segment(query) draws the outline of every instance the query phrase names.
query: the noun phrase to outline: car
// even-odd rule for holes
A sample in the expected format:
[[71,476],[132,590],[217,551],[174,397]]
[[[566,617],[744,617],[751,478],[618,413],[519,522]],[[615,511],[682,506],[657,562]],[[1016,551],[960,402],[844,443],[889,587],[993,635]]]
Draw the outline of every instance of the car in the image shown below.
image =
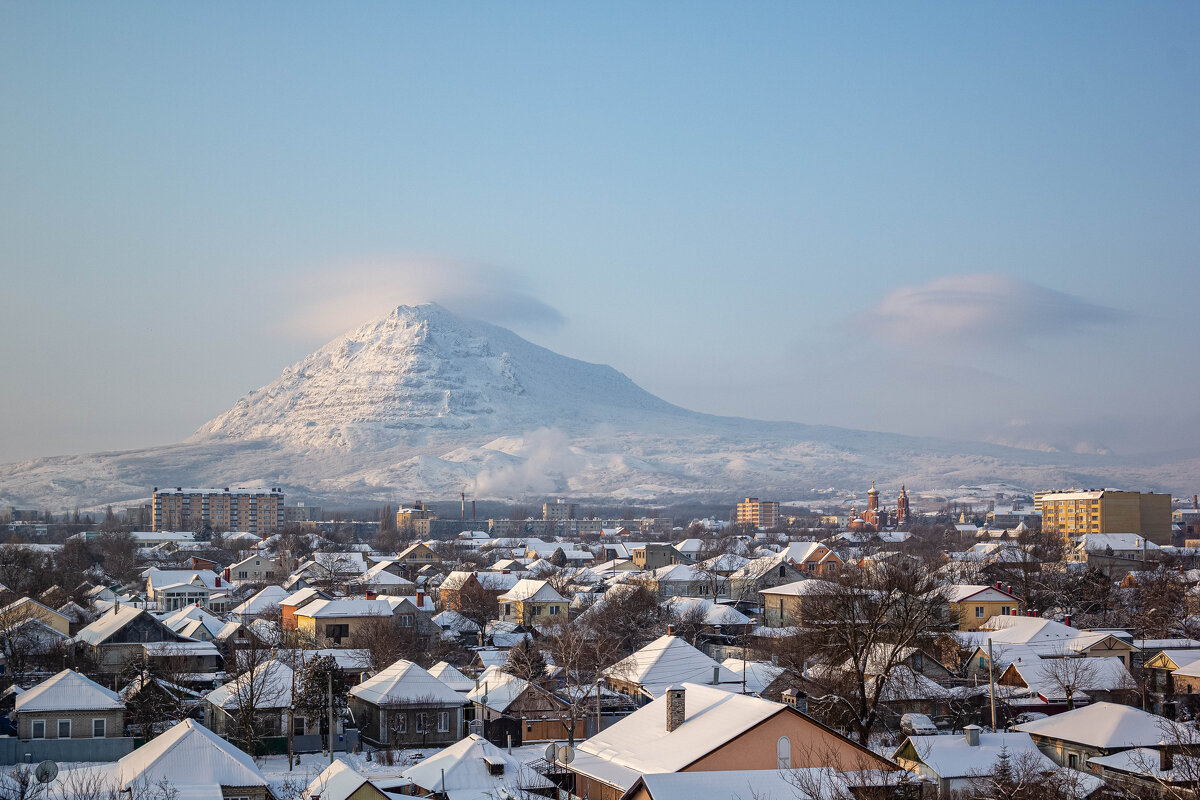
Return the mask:
[[907,713],[902,715],[900,725],[902,732],[909,736],[924,735],[936,735],[940,732],[928,715],[919,713]]

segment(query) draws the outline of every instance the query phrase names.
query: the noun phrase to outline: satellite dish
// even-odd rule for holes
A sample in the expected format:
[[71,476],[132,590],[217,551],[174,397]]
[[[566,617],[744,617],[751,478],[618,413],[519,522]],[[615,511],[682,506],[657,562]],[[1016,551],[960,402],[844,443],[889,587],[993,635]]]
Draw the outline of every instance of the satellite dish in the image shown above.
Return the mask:
[[553,742],[546,747],[544,752],[545,760],[552,763],[556,761],[557,751],[557,747]]
[[52,760],[44,760],[38,764],[35,770],[35,778],[39,783],[46,784],[54,780],[60,770],[56,762]]
[[557,748],[557,756],[559,763],[568,764],[572,762],[574,757],[574,750],[570,745],[565,745]]

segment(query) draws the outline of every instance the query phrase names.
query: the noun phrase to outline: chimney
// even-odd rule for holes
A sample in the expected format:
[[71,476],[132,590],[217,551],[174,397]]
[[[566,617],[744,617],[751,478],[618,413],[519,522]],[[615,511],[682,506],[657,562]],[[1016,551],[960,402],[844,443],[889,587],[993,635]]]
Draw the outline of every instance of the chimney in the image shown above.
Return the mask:
[[980,747],[980,733],[982,729],[979,726],[971,724],[964,727],[964,733],[968,746],[973,747]]
[[215,579],[215,586],[219,588],[220,587],[222,586],[222,580],[221,576],[217,575]]
[[416,594],[416,605],[419,609],[423,608],[424,602],[424,590],[418,587]]
[[1192,500],[1193,510],[1200,510],[1200,496],[1194,494]]
[[1071,614],[1066,614],[1064,622],[1067,627],[1071,627]]
[[113,608],[114,613],[118,612],[120,608],[120,599],[114,599]]
[[1019,610],[1015,607],[1011,609],[1011,616],[1019,616],[1018,611]]
[[685,720],[685,692],[684,688],[669,687],[666,692],[667,702],[667,711],[666,728],[667,732],[671,732],[683,724]]
[[719,684],[719,675],[720,665],[713,665],[713,676],[712,685],[715,686]]
[[1035,609],[1032,613],[1032,616],[1036,618],[1039,617],[1039,611]]
[[368,589],[365,593],[365,599],[369,600],[373,600],[377,598],[377,593]]
[[675,624],[668,624],[667,629],[667,636],[675,636]]
[[1002,586],[1002,585],[1001,581],[996,581],[995,584],[995,589],[1000,590]]

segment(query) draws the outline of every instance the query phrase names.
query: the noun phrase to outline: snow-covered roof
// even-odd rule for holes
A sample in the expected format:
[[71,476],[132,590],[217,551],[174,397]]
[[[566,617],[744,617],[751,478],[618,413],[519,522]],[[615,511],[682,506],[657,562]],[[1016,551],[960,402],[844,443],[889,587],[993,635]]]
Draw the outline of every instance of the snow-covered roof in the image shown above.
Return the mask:
[[806,578],[786,584],[759,590],[760,594],[796,596],[804,596],[825,594],[838,591],[838,585],[818,578]]
[[1075,538],[1079,549],[1089,553],[1104,553],[1109,547],[1114,551],[1124,551],[1139,550],[1154,551],[1161,550],[1160,546],[1150,541],[1139,533],[1089,533]]
[[1152,748],[1140,747],[1121,751],[1105,756],[1095,756],[1088,759],[1086,763],[1126,773],[1147,776],[1168,783],[1194,783],[1200,764],[1200,759],[1178,753],[1172,755],[1173,767],[1163,771],[1160,751]]
[[566,602],[564,598],[545,580],[527,579],[519,581],[510,589],[499,597],[500,602]]
[[1172,743],[1200,743],[1200,735],[1183,726],[1156,715],[1124,705],[1106,702],[1099,702],[1045,718],[1014,726],[1014,730],[1045,737],[1101,748],[1125,748],[1153,746],[1165,741]]
[[1120,657],[1051,659],[1029,658],[1024,657],[1012,663],[1008,668],[1017,672],[1030,690],[1046,698],[1048,702],[1067,700],[1062,687],[1063,680],[1077,687],[1074,693],[1076,697],[1089,691],[1103,691],[1110,692],[1132,687],[1136,684]]
[[500,666],[490,666],[479,676],[477,688],[473,685],[466,695],[466,699],[497,711],[503,712],[530,685],[528,681],[504,671]]
[[468,619],[459,612],[452,609],[448,609],[433,616],[432,622],[445,630],[457,634],[468,634],[479,631],[479,625]]
[[[477,800],[510,796],[505,787],[515,789],[520,785],[531,788],[528,778],[532,778],[528,770],[523,772],[523,762],[474,733],[466,737],[404,771],[401,776],[427,791],[445,795],[450,800]],[[502,775],[492,775],[492,765],[503,765]]]
[[260,664],[251,672],[244,673],[236,679],[217,688],[205,695],[205,700],[217,707],[227,710],[238,709],[243,698],[252,699],[255,707],[263,709],[289,707],[292,701],[293,671],[287,664],[275,659],[271,659]]
[[278,603],[282,606],[285,605],[292,607],[297,607],[313,599],[319,599],[324,596],[321,591],[313,587],[306,587],[290,594]]
[[273,607],[279,606],[283,601],[289,597],[289,592],[279,585],[272,585],[263,588],[233,610],[233,614],[244,616],[264,613]]
[[1040,751],[1028,733],[1020,732],[1005,732],[995,733],[979,731],[979,745],[972,746],[964,735],[933,735],[911,736],[892,753],[892,760],[902,756],[910,743],[919,761],[927,766],[934,776],[946,779],[969,777],[990,774],[1001,751],[1006,751],[1010,759],[1032,758],[1042,771],[1052,771],[1058,766]]
[[709,683],[713,681],[715,668],[717,684],[741,684],[741,678],[679,637],[667,634],[657,639],[603,671],[607,677],[641,686],[643,690],[655,698],[664,693],[667,687],[687,681],[697,683]]
[[458,706],[463,704],[463,697],[420,666],[408,660],[401,659],[372,677],[351,688],[349,693],[363,701],[378,706],[384,706],[418,702],[428,706]]
[[120,630],[139,616],[143,614],[154,618],[141,609],[130,605],[122,605],[116,606],[102,614],[94,621],[79,631],[75,636],[75,640],[94,645],[101,643]]
[[[991,585],[963,584],[953,584],[942,587],[940,591],[948,602],[962,602],[969,599],[975,599],[981,601],[991,600],[1002,601],[1006,600],[1017,601],[1016,597],[1009,592]],[[996,597],[989,597],[988,593],[995,593]]]
[[316,618],[349,618],[375,616],[393,616],[393,606],[385,599],[368,600],[364,598],[337,598],[332,600],[319,599],[307,604],[295,612],[296,616]]
[[368,569],[355,579],[353,582],[370,585],[409,586],[416,586],[412,581],[387,571],[386,569],[396,562],[388,560],[379,562]]
[[339,758],[323,770],[306,788],[302,794],[304,800],[317,796],[324,800],[346,800],[364,785],[371,782],[345,761]]
[[123,709],[124,705],[117,694],[82,675],[69,669],[65,669],[45,681],[17,696],[14,708],[18,712],[65,711],[80,710],[110,710]]
[[215,797],[220,795],[219,786],[237,787],[266,786],[268,782],[250,756],[192,719],[186,719],[117,761],[117,775],[120,788],[125,789],[135,782],[144,782],[152,786],[164,780],[174,787],[213,786],[218,787]]
[[751,619],[729,605],[715,603],[711,600],[701,598],[683,597],[670,597],[664,603],[672,613],[678,616],[689,616],[693,614],[702,614],[704,623],[711,626],[737,626],[749,624]]
[[721,664],[741,679],[744,669],[745,690],[759,696],[764,690],[782,674],[787,671],[784,667],[775,666],[768,662],[758,661],[747,661],[735,658],[728,658]]
[[474,688],[475,682],[446,661],[440,661],[429,669],[430,674],[457,692],[467,692]]
[[778,713],[787,713],[785,705],[700,684],[684,683],[684,721],[672,731],[666,731],[666,697],[660,697],[578,745],[571,768],[614,786],[627,789],[644,773],[676,772],[732,739]]

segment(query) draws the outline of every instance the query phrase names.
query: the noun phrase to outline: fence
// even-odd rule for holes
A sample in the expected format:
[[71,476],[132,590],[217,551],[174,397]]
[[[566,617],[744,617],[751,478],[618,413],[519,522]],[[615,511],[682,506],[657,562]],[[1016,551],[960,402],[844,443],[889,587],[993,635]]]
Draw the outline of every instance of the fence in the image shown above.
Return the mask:
[[58,762],[102,762],[115,761],[134,750],[134,739],[129,737],[64,739],[45,739],[21,740],[15,737],[0,737],[0,764],[35,763],[48,759]]

